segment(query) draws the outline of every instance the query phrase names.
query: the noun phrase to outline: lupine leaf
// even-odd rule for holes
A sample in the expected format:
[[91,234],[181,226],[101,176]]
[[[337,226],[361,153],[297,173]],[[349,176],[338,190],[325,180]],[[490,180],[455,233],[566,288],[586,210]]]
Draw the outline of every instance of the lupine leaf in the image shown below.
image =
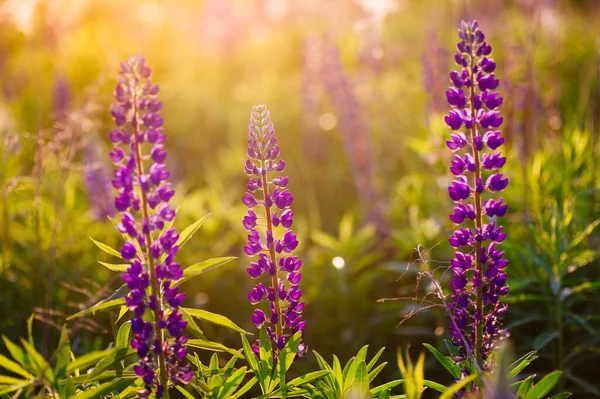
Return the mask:
[[360,363],[358,369],[357,367],[356,375],[353,382],[352,386],[358,389],[361,394],[369,392],[369,388],[368,373],[366,369],[366,364],[363,359]]
[[565,399],[570,397],[571,395],[572,397],[572,393],[568,392],[563,392],[565,393],[562,393],[549,397],[549,399]]
[[122,254],[121,256],[120,252],[104,243],[97,241],[90,237],[90,238],[96,246],[104,252],[111,255],[122,259]]
[[202,339],[189,339],[186,345],[191,347],[213,351],[218,352],[225,352],[231,354],[236,358],[245,358],[239,351],[229,348],[222,344]]
[[39,376],[43,375],[50,384],[54,383],[55,377],[54,372],[52,368],[47,361],[35,348],[28,340],[20,339],[22,344],[29,357],[37,367],[38,373],[39,371]]
[[352,365],[349,368],[347,373],[343,373],[343,386],[342,388],[344,391],[349,388],[352,384],[355,378],[357,369],[360,365],[360,362],[365,361],[368,349],[368,345],[364,345],[359,351],[352,361]]
[[186,281],[192,278],[217,268],[237,258],[238,257],[222,257],[218,258],[209,259],[205,261],[197,263],[188,267],[183,270],[183,274],[182,278],[177,281],[173,286],[177,286]]
[[478,374],[472,374],[447,388],[438,399],[450,399],[454,397],[454,394],[458,392],[477,378],[478,378]]
[[98,263],[99,263],[108,269],[115,272],[119,272],[123,273],[127,271],[127,270],[130,265],[128,264],[115,264],[98,261]]
[[180,234],[175,246],[178,246],[179,248],[183,247],[202,225],[205,221],[211,214],[208,214],[199,219],[184,229]]
[[56,374],[57,378],[61,378],[65,376],[67,366],[70,360],[70,344],[68,338],[67,330],[66,326],[63,326],[59,340],[58,348],[56,354],[56,362],[55,366]]
[[451,375],[455,378],[459,378],[461,376],[460,367],[452,362],[431,345],[424,343],[423,345],[428,349],[445,369],[449,371]]
[[190,316],[197,318],[200,320],[208,322],[222,326],[244,334],[250,334],[238,326],[229,319],[224,316],[204,310],[200,309],[184,308]]
[[242,367],[234,373],[228,378],[226,380],[222,386],[219,392],[218,399],[229,399],[241,383],[246,373],[246,367]]
[[555,371],[550,373],[537,383],[533,387],[527,394],[526,399],[541,399],[550,392],[559,381],[562,376],[562,371]]
[[371,370],[375,365],[383,353],[385,349],[385,347],[382,347],[371,360],[367,365],[367,371],[371,371]]
[[8,386],[0,386],[0,395],[5,395],[23,388],[28,386],[32,384],[31,382],[27,381],[23,382],[21,382],[21,383]]
[[387,362],[384,362],[379,365],[374,369],[370,372],[368,373],[370,382],[376,377],[387,364]]
[[376,395],[381,392],[387,390],[391,389],[403,383],[405,381],[402,379],[397,379],[399,380],[394,380],[374,388],[370,390],[371,395]]
[[235,399],[239,398],[251,389],[257,382],[258,381],[256,377],[253,377],[233,395],[232,394],[231,399]]
[[109,300],[105,300],[98,303],[90,308],[86,309],[75,314],[67,318],[67,320],[71,320],[85,316],[89,315],[93,315],[97,312],[105,310],[113,309],[121,306],[125,304],[125,298],[119,298],[117,299]]
[[287,384],[289,387],[293,387],[300,386],[307,383],[326,376],[331,375],[332,372],[329,370],[319,370],[321,371],[312,372],[296,378],[292,380]]
[[101,397],[105,394],[113,392],[118,392],[131,384],[132,384],[133,380],[129,379],[122,379],[118,378],[110,382],[102,384],[97,387],[77,394],[68,399],[92,399]]
[[249,342],[244,334],[241,334],[242,341],[243,345],[244,353],[246,360],[251,369],[256,373],[258,368],[258,361],[253,351]]
[[67,372],[70,373],[76,370],[85,371],[99,360],[103,358],[108,356],[113,353],[118,349],[112,348],[105,351],[97,351],[88,353],[76,359],[67,366]]
[[447,388],[447,387],[443,385],[433,381],[427,380],[423,380],[423,384],[424,386],[435,390],[439,392],[444,392]]
[[531,388],[535,377],[536,376],[535,374],[529,376],[525,379],[522,382],[521,380],[517,390],[517,397],[522,398],[524,399]]
[[3,336],[3,340],[12,358],[22,365],[26,369],[32,373],[36,373],[31,360],[28,356],[25,351],[8,339],[7,337]]
[[32,378],[33,376],[19,364],[0,354],[0,367],[6,370],[22,376],[26,378]]
[[514,362],[509,366],[509,377],[513,378],[515,377],[532,362],[537,358],[535,351],[530,351]]
[[450,341],[446,339],[444,339],[444,342],[447,348],[450,355],[455,357],[459,357],[460,356],[460,352],[456,346]]
[[194,399],[196,398],[183,387],[178,385],[177,384],[176,388],[185,398],[190,399]]

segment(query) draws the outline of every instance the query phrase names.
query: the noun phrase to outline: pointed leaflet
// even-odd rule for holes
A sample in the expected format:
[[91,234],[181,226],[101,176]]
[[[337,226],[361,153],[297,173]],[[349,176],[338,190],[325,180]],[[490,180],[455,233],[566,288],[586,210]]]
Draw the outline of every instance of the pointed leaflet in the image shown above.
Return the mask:
[[90,238],[96,246],[104,252],[111,255],[122,259],[120,252],[113,248],[101,242],[97,241],[90,237]]
[[173,286],[177,286],[186,281],[192,278],[212,270],[229,262],[238,258],[234,257],[223,257],[217,258],[209,259],[205,261],[197,263],[188,267],[183,270],[183,274],[182,278],[177,281]]
[[536,384],[533,387],[527,394],[526,399],[541,399],[545,397],[554,387],[558,383],[562,376],[562,371],[554,371],[546,376]]
[[248,333],[240,327],[224,316],[204,310],[198,309],[187,308],[183,308],[189,315],[198,319],[204,321],[219,325],[233,330],[242,333]]
[[461,374],[459,366],[440,353],[439,351],[432,346],[426,343],[422,344],[428,349],[445,369],[449,371],[452,376],[456,379],[460,378]]

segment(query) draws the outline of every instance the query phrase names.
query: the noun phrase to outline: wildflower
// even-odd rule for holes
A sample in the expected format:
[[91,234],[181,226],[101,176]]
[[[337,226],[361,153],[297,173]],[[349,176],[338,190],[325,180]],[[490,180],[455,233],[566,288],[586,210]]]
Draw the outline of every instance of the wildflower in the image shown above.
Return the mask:
[[[298,331],[304,331],[305,323],[302,319],[303,302],[300,302],[302,293],[298,286],[301,276],[299,272],[302,262],[295,256],[290,255],[298,245],[298,240],[291,229],[294,215],[290,208],[294,199],[289,190],[284,188],[288,183],[288,178],[283,176],[271,177],[273,173],[284,172],[285,162],[278,159],[280,150],[269,112],[264,104],[253,107],[250,120],[248,146],[245,170],[250,179],[247,187],[248,191],[242,196],[242,201],[249,209],[243,220],[243,226],[249,232],[247,245],[243,250],[251,257],[259,256],[246,271],[255,280],[266,274],[269,278],[270,286],[259,283],[248,294],[249,300],[254,306],[264,301],[269,303],[268,316],[263,310],[256,308],[251,317],[252,322],[258,329],[265,325],[276,355],[284,347],[289,337]],[[299,345],[298,356],[303,355],[306,349],[303,343]],[[253,349],[258,350],[258,340]],[[259,217],[259,209],[265,211]],[[277,228],[282,231],[278,235]]]
[[[187,337],[182,333],[187,324],[178,309],[185,296],[173,285],[182,275],[181,266],[173,261],[179,247],[175,246],[178,236],[174,228],[164,228],[176,216],[167,203],[174,193],[168,180],[169,175],[163,163],[166,155],[162,144],[165,140],[160,113],[162,105],[157,96],[160,88],[150,82],[151,71],[142,57],[136,56],[122,64],[115,90],[116,100],[110,108],[116,127],[109,135],[114,145],[111,157],[115,163],[113,186],[118,193],[115,199],[115,206],[121,213],[121,222],[116,228],[128,238],[121,250],[121,256],[131,264],[122,277],[130,290],[126,298],[126,304],[134,316],[131,320],[133,336],[131,344],[139,356],[139,362],[133,370],[144,381],[144,388],[137,392],[141,398],[149,397],[152,392],[160,399],[163,395],[169,380],[176,384],[189,382],[193,375],[188,366],[184,365]],[[150,156],[143,154],[145,146],[151,147]],[[153,322],[144,316],[151,312],[153,316]]]
[[[500,303],[499,298],[508,294],[504,269],[509,262],[502,259],[503,252],[495,249],[506,236],[501,226],[497,226],[496,218],[504,215],[508,207],[501,198],[483,199],[491,193],[501,192],[507,187],[508,181],[499,171],[507,160],[498,152],[493,152],[505,142],[497,128],[504,122],[497,109],[502,103],[502,98],[494,91],[500,82],[494,76],[496,64],[490,56],[492,50],[475,21],[461,24],[455,60],[461,69],[450,73],[450,79],[453,85],[446,93],[448,102],[452,108],[444,120],[454,133],[446,144],[454,153],[465,148],[467,153],[455,155],[450,170],[457,177],[448,188],[449,196],[457,204],[449,220],[458,225],[469,223],[469,227],[463,227],[454,232],[449,241],[454,248],[473,248],[463,252],[457,252],[451,262],[454,277],[450,284],[453,291],[450,306],[453,316],[450,331],[455,345],[461,349],[464,356],[473,356],[480,367],[487,368],[486,361],[500,338],[509,334],[502,329],[500,320],[506,311],[506,305]],[[459,132],[464,125],[465,131]]]

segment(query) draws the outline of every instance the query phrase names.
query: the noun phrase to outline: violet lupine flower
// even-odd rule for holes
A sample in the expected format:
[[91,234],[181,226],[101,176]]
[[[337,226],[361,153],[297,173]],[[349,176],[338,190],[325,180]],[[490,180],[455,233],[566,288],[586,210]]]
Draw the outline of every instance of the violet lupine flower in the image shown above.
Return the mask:
[[112,217],[115,213],[115,208],[113,204],[111,181],[109,166],[101,155],[105,155],[105,151],[98,139],[94,137],[85,143],[82,155],[84,178],[90,205],[91,215],[93,219],[99,221],[103,220],[106,221],[108,216]]
[[[450,309],[453,315],[450,331],[454,344],[460,348],[465,356],[473,356],[482,368],[488,367],[486,360],[499,339],[508,335],[507,331],[501,329],[501,320],[507,309],[507,305],[499,303],[499,298],[509,293],[504,269],[509,262],[502,258],[503,252],[497,247],[507,237],[495,219],[504,215],[508,207],[502,198],[483,198],[490,193],[500,192],[506,188],[508,181],[499,171],[507,160],[496,150],[505,142],[498,129],[503,121],[497,109],[502,103],[502,99],[495,91],[499,83],[494,74],[496,64],[490,56],[492,50],[475,20],[471,23],[462,22],[455,61],[462,69],[449,73],[453,86],[446,93],[448,102],[453,108],[444,120],[454,132],[446,143],[455,154],[450,170],[457,177],[448,188],[449,197],[457,204],[449,219],[458,226],[466,221],[471,225],[456,230],[448,242],[457,249],[462,248],[450,262],[455,276],[451,282],[452,291]],[[457,132],[464,125],[466,132]],[[465,154],[458,152],[466,148]],[[484,214],[488,220],[483,219]]]
[[[110,155],[116,167],[112,184],[118,191],[114,205],[122,215],[118,230],[128,238],[121,250],[121,255],[130,265],[126,273],[121,276],[130,289],[125,301],[132,314],[131,327],[134,335],[131,344],[139,356],[139,362],[134,368],[135,373],[143,379],[145,387],[137,393],[144,399],[154,392],[158,399],[163,396],[168,380],[175,384],[186,384],[194,375],[185,364],[187,337],[182,333],[187,324],[178,309],[185,296],[172,284],[183,276],[180,265],[174,261],[178,248],[176,244],[178,236],[174,228],[164,229],[165,225],[174,219],[175,211],[170,208],[168,202],[175,192],[167,180],[169,175],[163,163],[166,155],[163,145],[165,140],[160,113],[162,105],[158,98],[159,86],[150,82],[151,70],[139,55],[122,64],[115,90],[116,101],[110,109],[117,127],[109,134],[114,147]],[[153,315],[153,323],[146,317],[150,311]],[[143,154],[144,148],[149,148],[149,154]]]
[[[268,304],[268,313],[257,307],[251,317],[252,322],[258,329],[265,325],[273,345],[275,356],[285,345],[288,338],[298,331],[304,332],[306,322],[302,320],[302,312],[306,303],[301,302],[302,291],[298,285],[301,278],[300,269],[302,262],[297,256],[290,255],[298,245],[296,236],[291,229],[294,215],[290,207],[294,199],[287,188],[288,178],[280,175],[276,177],[268,174],[284,172],[286,162],[278,159],[280,150],[268,109],[263,105],[253,107],[250,120],[247,156],[245,171],[250,178],[246,191],[241,201],[249,208],[247,216],[243,220],[243,225],[249,233],[247,246],[243,250],[251,257],[258,257],[246,271],[255,280],[264,275],[268,276],[268,284],[258,283],[248,294],[249,301],[255,306],[264,301]],[[297,355],[302,356],[307,349],[301,342]],[[254,351],[258,352],[259,342],[252,346]]]

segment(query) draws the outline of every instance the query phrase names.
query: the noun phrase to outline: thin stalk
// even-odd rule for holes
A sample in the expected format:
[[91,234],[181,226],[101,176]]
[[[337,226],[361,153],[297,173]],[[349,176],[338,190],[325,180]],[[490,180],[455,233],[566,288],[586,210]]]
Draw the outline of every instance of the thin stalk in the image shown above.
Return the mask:
[[[169,399],[167,372],[163,346],[164,338],[164,330],[159,327],[159,310],[162,309],[162,299],[158,285],[155,267],[154,260],[151,254],[151,247],[153,242],[151,232],[145,233],[146,251],[146,256],[149,268],[149,272],[151,281],[151,291],[156,299],[156,306],[153,312],[154,314],[155,329],[161,350],[158,355],[159,365],[159,378],[164,390],[163,398]],[[136,123],[133,141],[134,139],[136,155],[135,158],[138,176],[142,176],[144,172],[142,161],[141,146],[138,140],[138,124]],[[140,189],[142,200],[142,208],[143,216],[146,220],[150,220],[149,215],[148,204],[146,194],[143,189]],[[137,99],[136,92],[134,89],[133,100],[133,118],[136,119],[138,114],[137,105]]]
[[[556,319],[558,335],[557,339],[558,343],[557,366],[557,370],[563,370],[564,362],[564,333],[563,310],[562,303],[560,295],[556,295]],[[561,378],[559,384],[559,391],[562,391],[564,388],[564,378]]]
[[[483,306],[482,295],[483,283],[482,279],[483,273],[483,268],[480,262],[480,256],[481,242],[476,240],[475,245],[475,262],[481,283],[477,289],[476,296],[476,310],[475,317],[480,317],[479,321],[476,320],[475,355],[476,363],[483,370],[483,363],[481,355],[483,336],[483,328],[482,324],[483,318]],[[481,171],[479,153],[475,146],[476,129],[477,124],[473,123],[471,130],[471,140],[473,151],[473,157],[475,162],[474,185],[475,189],[474,196],[474,201],[476,216],[476,228],[481,231],[482,223],[482,215],[481,196],[477,189],[477,183],[481,177]],[[471,54],[470,61],[470,78],[471,82],[470,91],[470,109],[472,118],[475,114],[474,102],[475,90],[475,86],[473,69],[474,65],[474,54]]]
[[[266,200],[269,194],[267,175],[265,165],[264,156],[263,154],[261,162],[261,170],[264,205],[267,224],[267,235],[269,231],[272,238],[273,234],[270,206],[269,208],[266,204]],[[272,277],[271,281],[275,296],[275,300],[274,304],[277,316],[276,333],[276,338],[275,342],[278,342],[278,338],[283,335],[281,319],[282,317],[281,308],[277,294],[278,290],[278,280],[277,271]],[[274,243],[267,243],[271,260],[276,270],[277,270],[276,257]]]

